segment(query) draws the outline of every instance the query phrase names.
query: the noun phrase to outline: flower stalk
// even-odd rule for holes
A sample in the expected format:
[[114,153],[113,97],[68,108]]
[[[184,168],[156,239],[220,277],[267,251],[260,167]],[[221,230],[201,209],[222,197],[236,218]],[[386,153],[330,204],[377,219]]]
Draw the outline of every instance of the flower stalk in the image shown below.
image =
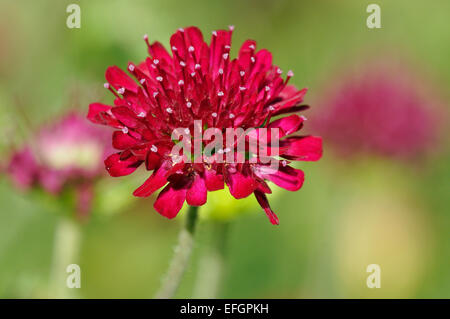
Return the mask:
[[160,288],[155,297],[159,299],[168,299],[173,298],[179,286],[185,272],[188,266],[194,242],[194,237],[198,215],[198,206],[189,206],[186,220],[184,226],[179,235],[178,243],[175,249],[173,257],[167,273]]

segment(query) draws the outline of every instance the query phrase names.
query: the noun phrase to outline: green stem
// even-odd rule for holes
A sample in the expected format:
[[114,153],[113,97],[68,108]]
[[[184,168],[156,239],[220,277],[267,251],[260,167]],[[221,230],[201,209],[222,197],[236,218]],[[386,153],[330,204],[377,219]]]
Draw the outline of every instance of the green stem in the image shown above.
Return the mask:
[[224,222],[220,221],[212,224],[210,245],[206,248],[204,253],[200,257],[197,275],[193,290],[193,298],[200,298],[202,299],[207,298],[212,299],[218,297],[220,292],[225,270],[225,257],[228,233],[229,231],[229,222]]
[[66,271],[67,266],[71,264],[79,264],[79,252],[81,237],[80,225],[76,222],[66,217],[61,217],[56,226],[52,260],[50,284],[51,292],[53,298],[70,298],[75,297],[75,289],[71,289],[67,287],[66,281],[68,274]]
[[198,217],[198,207],[194,206],[190,206],[185,224],[179,235],[178,245],[175,249],[174,255],[173,257],[167,273],[160,289],[156,295],[156,298],[165,299],[173,298],[178,288],[189,263],[190,256],[193,248],[195,228]]

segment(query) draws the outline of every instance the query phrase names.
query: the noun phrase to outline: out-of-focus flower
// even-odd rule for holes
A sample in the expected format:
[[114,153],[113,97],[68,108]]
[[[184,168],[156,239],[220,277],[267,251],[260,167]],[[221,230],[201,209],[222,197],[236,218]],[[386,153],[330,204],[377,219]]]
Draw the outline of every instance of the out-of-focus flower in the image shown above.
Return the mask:
[[407,159],[413,159],[429,150],[433,146],[436,133],[437,116],[432,104],[436,101],[435,97],[426,93],[427,87],[425,82],[414,75],[411,70],[395,62],[371,62],[346,71],[334,78],[328,90],[323,90],[323,99],[319,102],[323,107],[313,120],[312,126],[331,144],[343,155],[355,155],[368,153]]
[[94,126],[83,117],[73,112],[65,116],[55,124],[41,129],[24,148],[12,154],[7,170],[17,187],[26,190],[33,186],[39,186],[51,193],[55,194],[59,193],[67,186],[76,186],[78,210],[82,213],[89,211],[92,194],[91,183],[103,174],[103,161],[107,154],[111,152],[109,132]]
[[[153,170],[152,175],[134,192],[135,196],[146,197],[165,186],[159,194],[154,206],[159,213],[169,218],[175,217],[185,202],[193,206],[201,206],[207,202],[207,192],[223,189],[225,183],[229,188],[231,195],[237,199],[245,198],[253,193],[273,224],[278,224],[278,219],[269,206],[266,194],[271,192],[266,180],[291,191],[296,191],[302,186],[304,178],[303,172],[290,166],[287,160],[314,161],[320,159],[322,152],[321,138],[312,136],[288,136],[300,130],[305,118],[296,114],[285,116],[308,108],[301,104],[307,89],[299,90],[287,84],[293,73],[289,71],[285,80],[281,78],[282,71],[272,64],[271,52],[263,49],[256,52],[256,41],[245,40],[236,59],[230,59],[232,29],[213,31],[210,46],[204,42],[201,31],[196,26],[179,30],[170,39],[171,56],[159,42],[150,44],[145,36],[149,55],[144,62],[138,64],[128,63],[128,69],[133,79],[116,66],[107,68],[105,87],[115,95],[114,106],[95,103],[90,105],[88,118],[95,123],[108,125],[118,129],[113,136],[113,146],[120,151],[108,157],[104,163],[111,176],[121,176],[131,174],[144,162],[147,170]],[[243,162],[229,161],[222,162],[217,159],[231,150],[226,148],[209,157],[202,155],[201,161],[192,163],[182,156],[170,153],[175,143],[171,138],[172,132],[178,128],[185,128],[190,136],[195,136],[195,120],[201,120],[203,124],[199,129],[202,137],[206,128],[216,128],[222,133],[227,128],[256,128],[256,134],[249,136],[260,143],[259,128],[279,128],[279,169],[273,170],[259,159],[253,164],[246,157]],[[200,141],[203,146],[208,145],[209,139]],[[278,120],[270,121],[275,116],[281,116]]]

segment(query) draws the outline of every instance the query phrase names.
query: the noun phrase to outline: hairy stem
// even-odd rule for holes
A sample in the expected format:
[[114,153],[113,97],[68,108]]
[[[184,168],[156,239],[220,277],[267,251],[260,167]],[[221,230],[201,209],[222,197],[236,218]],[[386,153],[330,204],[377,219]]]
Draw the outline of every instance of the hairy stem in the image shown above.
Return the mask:
[[185,224],[179,235],[178,243],[175,249],[174,255],[170,264],[169,268],[162,285],[155,298],[164,299],[173,298],[178,288],[189,263],[190,256],[193,248],[195,228],[198,217],[198,207],[194,206],[190,206]]
[[193,298],[212,299],[217,298],[219,295],[225,271],[225,257],[227,242],[229,223],[222,221],[218,221],[211,224],[211,237],[209,241],[210,245],[208,246],[200,257],[197,275],[193,290]]

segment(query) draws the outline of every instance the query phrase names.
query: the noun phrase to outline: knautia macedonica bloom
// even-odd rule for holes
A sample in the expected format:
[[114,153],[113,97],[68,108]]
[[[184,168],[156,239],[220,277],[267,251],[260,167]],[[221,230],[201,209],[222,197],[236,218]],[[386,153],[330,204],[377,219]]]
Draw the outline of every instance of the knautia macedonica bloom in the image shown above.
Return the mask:
[[385,58],[381,61],[376,60],[361,64],[354,68],[346,69],[330,81],[329,87],[323,89],[323,99],[319,102],[323,107],[313,120],[312,126],[342,155],[350,155],[373,154],[410,160],[416,159],[420,156],[426,154],[434,145],[437,129],[437,98],[431,94],[427,84],[423,77],[416,76],[411,69],[395,61]]
[[[303,185],[304,175],[302,171],[289,166],[291,160],[314,161],[321,157],[322,143],[320,137],[306,136],[290,136],[301,129],[305,118],[294,113],[304,110],[308,107],[301,104],[307,89],[298,90],[287,82],[294,75],[290,70],[284,80],[281,69],[273,65],[271,53],[264,49],[256,51],[256,41],[248,40],[243,43],[236,59],[230,59],[231,37],[233,29],[213,31],[209,46],[203,39],[201,31],[196,26],[184,29],[179,29],[170,39],[172,55],[158,42],[150,44],[147,36],[143,36],[148,46],[149,57],[139,64],[129,63],[127,69],[130,75],[115,66],[107,68],[105,88],[109,89],[116,97],[113,106],[96,103],[90,105],[88,118],[95,123],[109,125],[116,129],[113,135],[113,146],[120,151],[105,159],[106,167],[111,176],[121,176],[130,174],[143,164],[152,174],[133,194],[140,197],[148,196],[163,187],[154,204],[154,208],[162,215],[171,218],[176,216],[185,202],[193,206],[201,206],[207,202],[207,192],[222,189],[226,183],[233,197],[240,199],[253,194],[273,224],[278,224],[278,219],[271,209],[266,196],[271,192],[266,180],[293,192]],[[227,135],[227,141],[222,141],[221,133]]]
[[15,152],[10,159],[7,170],[16,186],[26,190],[34,186],[38,186],[53,194],[59,194],[65,187],[74,186],[77,192],[77,201],[79,213],[83,214],[88,212],[92,195],[91,183],[97,178],[104,174],[103,161],[112,150],[110,146],[110,133],[91,124],[82,116],[72,112],[65,116],[53,125],[45,127],[38,131],[29,143],[20,150]]

